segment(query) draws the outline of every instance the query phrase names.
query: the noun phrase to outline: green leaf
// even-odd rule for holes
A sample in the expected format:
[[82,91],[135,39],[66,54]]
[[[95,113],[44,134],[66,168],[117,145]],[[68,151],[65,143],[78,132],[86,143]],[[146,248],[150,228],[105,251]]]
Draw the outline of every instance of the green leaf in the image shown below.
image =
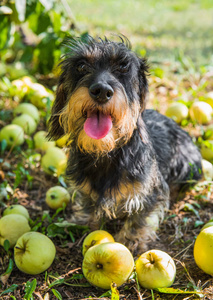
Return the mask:
[[191,291],[186,291],[178,289],[170,288],[155,288],[154,290],[161,293],[170,294],[202,294],[201,291],[195,291],[197,290]]
[[200,226],[204,225],[204,222],[199,220],[196,220],[194,224],[194,228],[196,228]]
[[33,279],[32,282],[27,281],[25,289],[25,292],[24,299],[29,300],[33,299],[33,296],[32,295],[36,288],[37,284],[37,280],[35,279]]
[[199,217],[199,213],[194,207],[194,206],[188,203],[187,202],[184,206],[184,210],[186,211],[190,211],[194,213],[197,217]]
[[53,289],[52,290],[53,294],[55,295],[57,299],[62,300],[63,300],[61,295],[57,290]]
[[9,248],[10,248],[10,244],[9,240],[6,239],[4,242],[3,246],[6,252],[8,252]]
[[0,50],[4,49],[7,46],[10,39],[10,36],[11,24],[7,15],[0,15]]
[[4,274],[1,275],[3,276],[7,275],[11,273],[13,269],[13,264],[14,266],[13,261],[10,257],[8,267]]
[[13,292],[17,289],[18,285],[16,284],[12,284],[12,285],[1,293],[0,292],[0,296],[5,295],[3,294],[7,294]]

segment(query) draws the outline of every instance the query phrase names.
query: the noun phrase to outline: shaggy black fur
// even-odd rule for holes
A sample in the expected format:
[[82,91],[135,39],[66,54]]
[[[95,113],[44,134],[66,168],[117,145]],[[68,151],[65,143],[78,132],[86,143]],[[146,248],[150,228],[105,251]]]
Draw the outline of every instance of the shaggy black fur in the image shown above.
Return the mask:
[[[67,170],[67,177],[70,181],[73,188],[79,191],[76,202],[73,206],[73,221],[83,224],[88,224],[93,228],[98,228],[101,222],[116,219],[120,225],[120,231],[116,236],[117,240],[122,242],[133,248],[145,249],[148,239],[154,236],[154,232],[159,222],[163,217],[163,212],[168,206],[170,190],[179,190],[187,184],[192,183],[201,178],[201,157],[198,150],[187,133],[180,128],[175,122],[153,110],[145,109],[148,87],[147,77],[148,69],[146,60],[138,57],[131,51],[129,41],[123,38],[117,43],[107,40],[95,40],[89,36],[87,43],[79,40],[70,40],[68,46],[70,50],[61,63],[62,71],[59,81],[56,99],[52,109],[52,114],[50,121],[49,137],[57,139],[66,133],[70,135],[70,152]],[[96,145],[98,151],[80,147],[78,142],[79,134],[84,131],[83,125],[87,117],[87,102],[89,109],[93,104],[94,109],[101,112],[110,111],[110,107],[116,107],[117,111],[112,113],[113,126],[115,130],[113,147],[108,151],[103,151],[105,139],[101,141],[101,146],[91,139],[91,143]],[[81,87],[91,90],[91,86],[98,83],[105,84],[114,95],[106,99],[102,97],[97,100],[90,95],[84,107],[78,108],[79,115],[72,111],[72,97]],[[80,124],[75,129],[68,131],[65,123],[72,123],[68,116],[76,117],[75,123]],[[121,110],[125,111],[129,108],[130,112],[128,117],[120,117],[119,122],[116,123],[117,112],[120,115]],[[123,94],[124,103],[120,106],[120,98],[116,97],[117,90]],[[127,132],[119,139],[118,137],[123,127]],[[66,117],[65,122],[60,122],[60,116]],[[90,144],[90,139],[85,136]]]

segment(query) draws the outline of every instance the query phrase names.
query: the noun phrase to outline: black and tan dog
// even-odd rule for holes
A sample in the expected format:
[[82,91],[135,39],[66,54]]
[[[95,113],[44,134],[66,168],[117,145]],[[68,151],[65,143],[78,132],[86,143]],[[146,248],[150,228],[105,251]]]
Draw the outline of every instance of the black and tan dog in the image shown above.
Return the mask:
[[[169,205],[170,190],[177,190],[183,187],[190,180],[195,181],[201,177],[201,157],[198,150],[187,133],[177,126],[175,122],[153,110],[145,109],[148,92],[148,84],[147,79],[148,67],[145,59],[139,57],[131,51],[129,41],[123,38],[116,42],[88,37],[87,42],[71,39],[68,43],[69,51],[61,63],[62,71],[59,81],[56,98],[52,110],[50,121],[49,137],[56,140],[65,134],[69,134],[69,142],[70,151],[67,170],[67,174],[72,188],[78,191],[73,208],[72,221],[82,224],[87,224],[93,229],[98,229],[103,222],[112,224],[114,219],[119,229],[115,237],[116,241],[120,241],[133,249],[145,249],[148,241],[155,236],[154,227],[163,219],[164,211]],[[151,224],[154,219],[155,225]]]

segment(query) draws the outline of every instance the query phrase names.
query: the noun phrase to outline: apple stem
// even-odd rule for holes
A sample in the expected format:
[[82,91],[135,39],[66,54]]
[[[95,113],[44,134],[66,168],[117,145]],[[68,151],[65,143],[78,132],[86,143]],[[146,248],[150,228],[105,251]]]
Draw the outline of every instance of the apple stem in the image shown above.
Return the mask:
[[153,257],[152,253],[149,253],[150,257],[150,261],[152,265],[153,263],[154,265],[155,261]]

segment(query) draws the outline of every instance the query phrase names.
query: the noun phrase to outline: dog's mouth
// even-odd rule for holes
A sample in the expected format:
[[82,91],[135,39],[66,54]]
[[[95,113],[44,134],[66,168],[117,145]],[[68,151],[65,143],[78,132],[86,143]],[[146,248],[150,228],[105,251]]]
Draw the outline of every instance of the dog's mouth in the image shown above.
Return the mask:
[[112,119],[110,114],[105,114],[102,112],[98,110],[96,111],[87,111],[86,118],[86,120],[84,124],[84,129],[87,135],[92,138],[97,140],[100,139],[104,138],[110,131],[112,127]]

